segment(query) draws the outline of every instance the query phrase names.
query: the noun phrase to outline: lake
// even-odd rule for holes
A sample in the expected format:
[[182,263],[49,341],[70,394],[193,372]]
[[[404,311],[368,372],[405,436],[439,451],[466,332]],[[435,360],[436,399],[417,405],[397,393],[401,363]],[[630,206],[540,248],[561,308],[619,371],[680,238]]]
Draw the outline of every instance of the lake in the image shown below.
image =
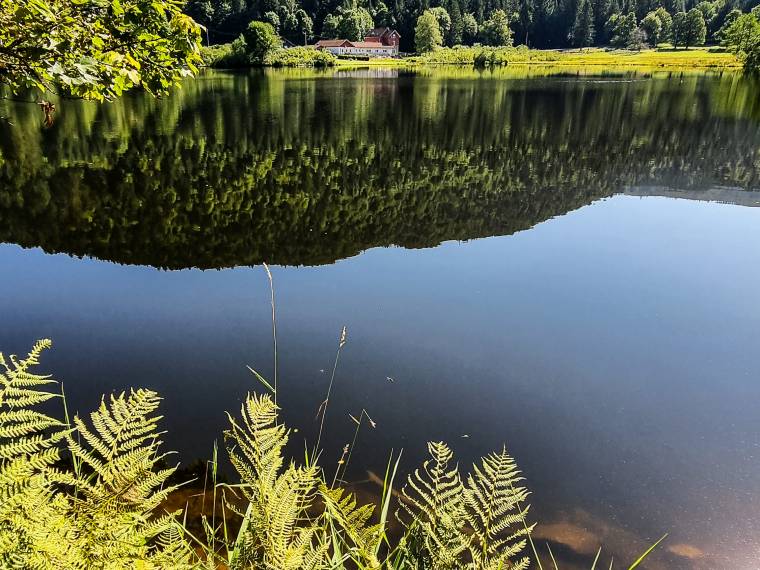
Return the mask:
[[270,293],[263,262],[271,264],[276,296],[280,399],[285,420],[300,431],[293,437],[296,456],[319,429],[314,419],[330,378],[342,326],[348,327],[326,421],[325,463],[330,473],[355,430],[351,418],[366,410],[378,427],[363,426],[351,462],[351,478],[360,482],[382,474],[391,451],[403,448],[402,470],[409,471],[424,457],[426,440],[447,440],[463,466],[506,443],[527,477],[540,546],[547,541],[570,568],[588,568],[599,544],[621,564],[668,531],[669,538],[644,566],[651,568],[754,570],[760,551],[760,84],[736,74],[608,74],[443,70],[413,72],[381,70],[205,73],[162,101],[135,92],[110,105],[59,100],[55,123],[47,129],[36,105],[0,101],[0,351],[25,353],[39,337],[54,339],[41,367],[64,382],[70,407],[85,413],[96,406],[102,394],[144,385],[163,394],[167,443],[185,464],[206,456],[247,391],[261,389],[245,365],[273,377]]

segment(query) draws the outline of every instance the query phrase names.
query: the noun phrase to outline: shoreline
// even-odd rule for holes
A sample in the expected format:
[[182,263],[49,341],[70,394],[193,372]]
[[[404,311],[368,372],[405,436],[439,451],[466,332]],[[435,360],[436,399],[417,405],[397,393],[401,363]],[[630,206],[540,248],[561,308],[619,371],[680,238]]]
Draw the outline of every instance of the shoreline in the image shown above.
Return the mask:
[[[409,70],[443,68],[454,69],[495,70],[508,68],[526,70],[538,69],[551,70],[584,69],[590,72],[611,71],[675,71],[679,72],[730,71],[741,71],[744,63],[734,54],[718,46],[707,46],[677,49],[664,44],[658,47],[633,51],[613,48],[531,49],[524,46],[513,47],[461,46],[441,48],[429,53],[395,58],[388,57],[366,58],[340,58],[303,47],[279,49],[264,65],[238,65],[223,56],[208,58],[206,67],[217,69],[244,69],[254,67],[266,69],[405,69]],[[222,53],[229,52],[229,43],[205,49]]]
[[[515,59],[484,66],[478,69],[495,69],[514,66],[529,68],[537,67],[546,68],[581,68],[585,67],[619,69],[678,70],[742,70],[742,62],[732,53],[711,47],[707,47],[682,49],[654,48],[636,52],[598,48],[563,50],[540,50],[511,48],[515,53]],[[442,60],[442,56],[447,55],[468,57],[479,48],[445,48],[428,56],[414,56],[400,59],[378,58],[366,60],[338,59],[333,67],[374,67],[383,68],[453,67],[466,68],[475,66],[473,61],[465,58],[449,61]]]

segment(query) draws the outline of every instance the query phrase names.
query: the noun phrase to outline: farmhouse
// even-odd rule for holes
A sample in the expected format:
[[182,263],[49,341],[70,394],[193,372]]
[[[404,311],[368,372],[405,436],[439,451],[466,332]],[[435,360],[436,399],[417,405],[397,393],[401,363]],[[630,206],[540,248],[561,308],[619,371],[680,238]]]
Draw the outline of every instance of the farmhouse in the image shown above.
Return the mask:
[[395,30],[386,27],[384,28],[376,28],[370,31],[365,37],[364,41],[351,41],[344,39],[331,39],[319,40],[314,47],[319,50],[324,50],[339,56],[389,57],[394,57],[398,56],[399,50],[400,34]]

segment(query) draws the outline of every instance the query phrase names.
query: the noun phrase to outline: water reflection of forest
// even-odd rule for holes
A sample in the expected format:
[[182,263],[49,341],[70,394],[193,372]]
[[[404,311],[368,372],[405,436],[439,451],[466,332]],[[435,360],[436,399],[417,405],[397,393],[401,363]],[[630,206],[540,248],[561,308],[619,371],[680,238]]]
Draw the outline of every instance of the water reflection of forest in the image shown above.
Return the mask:
[[760,187],[760,107],[754,83],[737,75],[696,75],[592,80],[576,77],[517,79],[396,72],[376,77],[287,72],[264,74],[209,73],[187,83],[170,98],[156,101],[136,93],[109,105],[62,101],[55,126],[44,130],[36,106],[4,102],[0,109],[0,208],[0,241],[116,261],[167,267],[221,267],[268,262],[291,265],[327,263],[375,246],[428,247],[446,240],[510,234],[633,186],[663,186],[695,192],[721,185],[748,191]]

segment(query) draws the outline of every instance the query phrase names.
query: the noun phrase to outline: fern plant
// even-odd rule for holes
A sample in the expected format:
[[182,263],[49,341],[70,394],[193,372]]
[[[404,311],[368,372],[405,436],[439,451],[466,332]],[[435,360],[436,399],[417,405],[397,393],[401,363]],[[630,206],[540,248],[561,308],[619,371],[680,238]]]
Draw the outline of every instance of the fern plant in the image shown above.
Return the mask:
[[33,408],[51,400],[58,395],[44,389],[55,382],[47,376],[33,374],[29,369],[38,364],[40,353],[51,345],[50,341],[44,340],[36,343],[26,359],[19,359],[12,355],[7,358],[0,352],[0,568],[41,568],[52,567],[54,561],[67,559],[74,543],[75,530],[66,516],[68,501],[56,492],[54,466],[60,459],[60,444],[68,432],[65,424]]
[[457,467],[448,467],[454,456],[450,448],[442,442],[428,444],[430,459],[408,477],[407,485],[402,489],[402,510],[408,517],[399,517],[409,529],[407,548],[416,568],[449,570],[460,569],[479,570],[516,569],[523,570],[529,567],[530,558],[519,555],[525,548],[533,526],[528,526],[526,520],[528,508],[520,505],[527,499],[528,491],[523,487],[516,486],[521,480],[516,464],[504,447],[501,453],[488,455],[468,477],[464,485]]
[[423,463],[422,470],[418,469],[409,475],[407,483],[402,489],[402,495],[404,499],[401,503],[402,510],[408,517],[400,517],[401,522],[409,529],[406,541],[406,547],[417,568],[452,570],[459,568],[462,559],[470,547],[470,538],[464,531],[465,513],[463,497],[464,487],[457,467],[448,467],[454,456],[450,448],[443,442],[431,443],[427,446],[431,458]]
[[157,410],[161,400],[155,392],[140,389],[110,397],[109,404],[102,400],[99,409],[90,415],[90,426],[77,415],[74,419],[74,429],[66,438],[75,468],[73,474],[60,480],[70,484],[75,493],[71,501],[71,514],[79,535],[86,538],[82,553],[83,559],[91,568],[106,561],[138,560],[163,565],[169,562],[175,567],[188,567],[191,562],[191,552],[179,538],[181,531],[174,513],[157,514],[157,509],[176,487],[166,486],[166,481],[176,469],[157,467],[166,456],[159,453],[160,446]]
[[[373,554],[372,541],[377,539],[378,529],[368,524],[373,507],[357,507],[355,498],[341,489],[328,488],[317,465],[296,466],[292,461],[285,469],[282,452],[288,440],[290,431],[277,421],[277,406],[269,395],[259,396],[254,394],[248,396],[241,408],[241,422],[229,415],[231,428],[225,433],[228,443],[228,452],[232,463],[242,478],[241,488],[248,502],[236,542],[230,547],[229,564],[232,569],[253,568],[271,570],[315,570],[324,568],[341,567],[346,560],[355,559],[367,567],[380,568]],[[314,515],[321,508],[322,514]]]
[[471,567],[484,570],[497,570],[507,568],[518,570],[528,569],[530,562],[529,557],[520,555],[527,545],[527,539],[534,526],[527,526],[526,519],[529,507],[523,505],[528,495],[527,488],[518,485],[523,480],[514,460],[503,447],[501,452],[491,454],[482,459],[482,464],[473,466],[473,473],[468,476],[466,489],[463,495],[466,517],[473,534],[468,548],[472,558]]
[[[533,527],[527,523],[527,492],[516,464],[505,449],[487,456],[463,480],[450,448],[441,442],[427,444],[430,458],[410,475],[401,493],[397,517],[402,523],[401,539],[392,543],[387,534],[386,518],[391,500],[395,468],[387,472],[379,518],[373,505],[359,505],[354,494],[327,482],[321,469],[307,457],[304,465],[285,461],[283,454],[291,431],[278,421],[278,407],[269,395],[248,395],[237,418],[229,416],[230,428],[225,432],[230,460],[242,479],[240,484],[227,486],[242,493],[244,503],[223,503],[240,516],[240,529],[234,539],[205,521],[207,543],[189,535],[175,513],[163,512],[164,501],[177,488],[166,483],[176,469],[161,467],[167,455],[161,453],[157,394],[148,390],[135,390],[106,398],[89,418],[59,419],[37,409],[62,395],[52,390],[54,379],[32,372],[50,341],[39,341],[25,359],[0,355],[0,569],[155,569],[316,570],[526,570],[531,562],[523,552]],[[636,568],[656,544],[628,569]]]
[[38,364],[40,354],[52,344],[44,340],[37,343],[26,359],[0,356],[0,531],[0,565],[4,568],[119,568],[139,562],[145,568],[180,568],[192,565],[192,552],[175,517],[169,514],[157,517],[156,510],[172,489],[163,485],[174,469],[156,469],[160,460],[156,410],[160,400],[154,392],[139,390],[113,397],[91,416],[92,429],[77,416],[72,426],[34,408],[61,395],[48,389],[55,381],[48,376],[34,374],[30,369]]

